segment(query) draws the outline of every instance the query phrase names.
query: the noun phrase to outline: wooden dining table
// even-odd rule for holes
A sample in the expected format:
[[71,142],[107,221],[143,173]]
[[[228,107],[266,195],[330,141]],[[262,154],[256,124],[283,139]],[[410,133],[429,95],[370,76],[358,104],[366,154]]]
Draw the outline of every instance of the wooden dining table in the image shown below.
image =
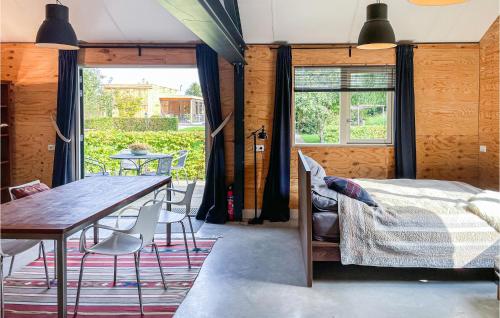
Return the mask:
[[[97,222],[104,217],[148,194],[159,188],[170,186],[172,177],[158,176],[114,177],[105,176],[101,177],[91,177],[80,180],[1,205],[0,220],[0,237],[12,239],[44,239],[56,241],[57,293],[58,317],[67,317],[67,288],[66,243],[68,237],[86,227]],[[96,241],[98,232],[94,233],[94,241]]]

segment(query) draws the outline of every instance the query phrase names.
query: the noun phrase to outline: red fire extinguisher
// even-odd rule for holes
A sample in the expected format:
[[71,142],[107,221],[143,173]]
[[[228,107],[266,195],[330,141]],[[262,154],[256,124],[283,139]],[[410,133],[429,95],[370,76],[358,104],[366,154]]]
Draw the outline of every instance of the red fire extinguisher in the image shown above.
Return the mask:
[[233,186],[231,185],[228,186],[227,197],[227,201],[228,213],[229,221],[234,221],[234,203]]

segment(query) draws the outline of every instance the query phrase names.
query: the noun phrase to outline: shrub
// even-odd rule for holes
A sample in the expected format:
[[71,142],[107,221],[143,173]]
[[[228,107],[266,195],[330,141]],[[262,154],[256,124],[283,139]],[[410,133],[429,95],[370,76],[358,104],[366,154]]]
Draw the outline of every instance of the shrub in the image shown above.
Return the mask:
[[[151,151],[157,153],[164,153],[173,154],[175,159],[177,151],[185,149],[189,151],[186,168],[189,178],[196,178],[203,179],[205,168],[205,135],[203,131],[157,131],[135,132],[129,132],[114,130],[105,130],[99,131],[87,131],[84,140],[84,150],[85,156],[98,160],[106,165],[107,171],[114,175],[118,175],[120,160],[111,159],[110,156],[128,148],[131,143],[143,143],[151,146]],[[87,165],[85,171],[98,172],[98,168]],[[156,168],[153,163],[150,168]],[[181,172],[180,176],[184,177]]]
[[94,118],[85,120],[85,129],[108,130],[135,131],[174,131],[178,130],[178,119],[175,117],[162,117],[140,118],[105,117],[103,118]]

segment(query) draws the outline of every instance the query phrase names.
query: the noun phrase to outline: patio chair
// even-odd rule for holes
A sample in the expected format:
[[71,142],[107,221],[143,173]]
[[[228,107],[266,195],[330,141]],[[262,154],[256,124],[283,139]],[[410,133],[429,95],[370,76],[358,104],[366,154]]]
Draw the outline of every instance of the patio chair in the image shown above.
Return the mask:
[[179,181],[179,174],[181,170],[184,172],[186,183],[189,183],[189,181],[186,168],[185,167],[187,158],[189,151],[187,150],[180,150],[178,153],[178,157],[173,160],[177,162],[176,165],[172,166],[172,170],[177,172],[176,173],[176,179],[178,183]]
[[[164,199],[156,200],[158,199],[152,199],[145,202],[142,206],[148,206],[153,203],[161,203],[165,204],[165,208],[162,208],[158,223],[166,225],[176,223],[180,223],[182,229],[189,269],[191,266],[189,252],[186,235],[185,227],[183,221],[187,218],[190,226],[193,243],[196,251],[198,250],[192,224],[191,217],[189,214],[191,205],[191,203],[197,181],[195,179],[193,182],[188,184],[185,191],[168,188],[164,188],[158,191],[158,194],[163,191],[177,192],[185,195],[180,201],[171,201]],[[179,206],[184,206],[184,211],[180,213],[167,210],[166,206],[167,204]],[[119,225],[120,219],[123,213],[128,210],[139,210],[135,207],[128,207],[121,210],[118,214],[116,224],[117,228]]]
[[107,172],[105,164],[98,160],[90,157],[85,157],[85,164],[88,165],[96,167],[99,169],[99,172],[95,173],[85,171],[85,177],[102,176],[109,176],[109,172]]
[[[113,284],[116,285],[117,269],[117,260],[118,256],[133,254],[134,258],[136,277],[141,315],[144,315],[140,277],[139,269],[140,253],[143,248],[150,245],[154,248],[164,288],[166,291],[167,287],[159,254],[158,249],[153,240],[155,231],[157,226],[162,203],[160,202],[155,204],[141,207],[135,223],[130,229],[124,230],[119,229],[108,226],[97,224],[90,225],[83,230],[80,237],[80,252],[84,253],[81,262],[80,271],[75,304],[74,317],[76,317],[78,309],[84,268],[86,258],[91,254],[109,255],[114,257],[114,269]],[[86,247],[86,232],[92,228],[99,228],[113,231],[111,235],[95,245],[89,248]]]
[[3,260],[7,257],[11,257],[11,260],[8,277],[11,275],[12,267],[14,260],[15,256],[30,249],[40,243],[41,252],[43,256],[46,283],[49,290],[50,288],[50,281],[47,264],[45,249],[43,241],[33,240],[23,240],[5,239],[1,239],[0,242],[0,306],[1,318],[5,317],[4,316],[4,301],[3,278],[4,280],[3,271]]
[[[120,162],[119,175],[121,176],[127,172],[130,171],[135,171],[138,176],[141,168],[138,161],[130,159],[121,159]],[[128,153],[131,151],[127,150],[123,150],[119,152],[122,153]]]
[[[171,176],[172,164],[173,158],[171,157],[166,157],[156,160],[157,159],[153,160],[146,161],[143,165],[143,172],[140,174],[143,176]],[[147,165],[154,161],[158,161],[158,165],[156,171],[147,171]]]

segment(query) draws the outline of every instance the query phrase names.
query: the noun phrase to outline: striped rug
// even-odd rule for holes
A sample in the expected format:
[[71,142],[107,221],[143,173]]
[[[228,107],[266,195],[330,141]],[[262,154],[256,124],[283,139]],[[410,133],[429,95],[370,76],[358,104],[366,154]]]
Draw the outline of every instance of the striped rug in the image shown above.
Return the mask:
[[[161,278],[155,255],[148,247],[141,254],[140,265],[141,283],[145,314],[149,316],[162,317],[172,317],[192,286],[201,268],[204,261],[210,252],[216,240],[212,239],[197,239],[198,251],[194,251],[193,243],[189,244],[192,268],[188,269],[183,240],[172,240],[172,246],[167,247],[160,243],[159,249],[168,289],[164,290],[161,282]],[[115,317],[141,317],[139,306],[133,256],[118,257],[118,265],[117,286],[113,288],[113,256],[91,255],[86,259],[78,317],[108,318]],[[54,281],[51,290],[45,287],[43,263],[41,258],[31,263],[5,280],[5,317],[30,317],[51,318],[56,317],[57,305],[56,297],[57,289]],[[80,262],[82,255],[78,250],[78,242],[71,240],[68,244],[68,317],[73,314]],[[54,253],[48,253],[49,273],[53,279]]]

